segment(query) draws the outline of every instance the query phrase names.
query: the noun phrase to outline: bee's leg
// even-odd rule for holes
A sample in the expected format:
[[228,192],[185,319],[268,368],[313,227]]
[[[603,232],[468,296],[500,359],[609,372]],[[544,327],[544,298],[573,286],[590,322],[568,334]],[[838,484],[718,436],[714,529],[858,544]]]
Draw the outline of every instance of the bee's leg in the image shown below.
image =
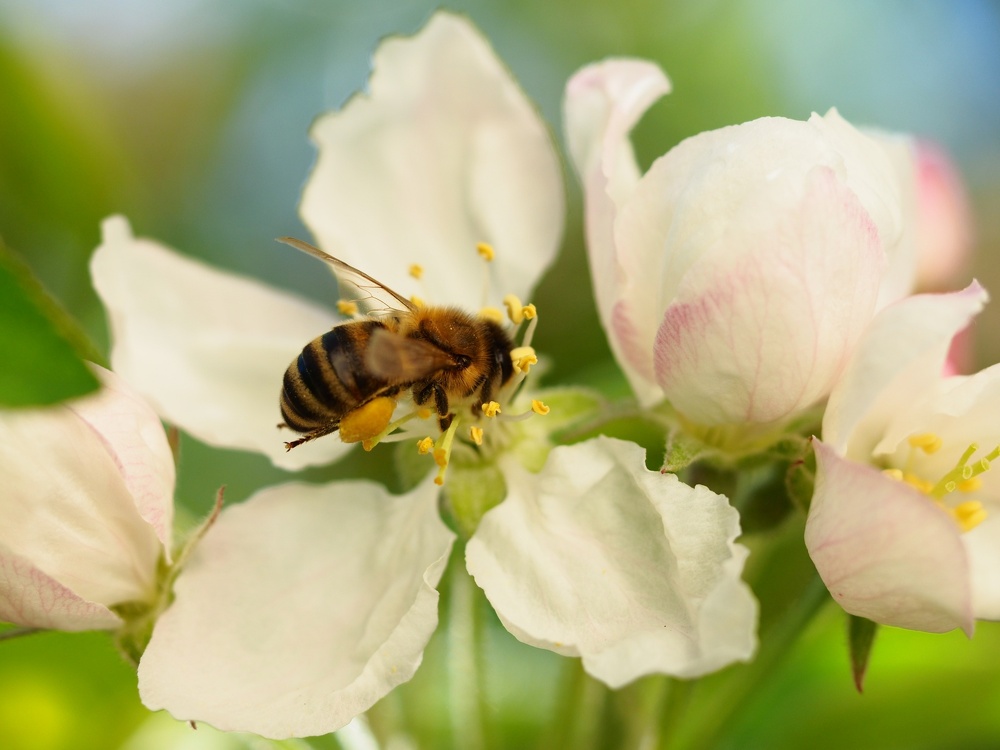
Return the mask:
[[478,417],[483,415],[483,405],[487,404],[492,400],[493,392],[493,379],[486,379],[480,390],[478,401],[473,403],[471,408],[474,416]]
[[413,394],[415,403],[422,406],[433,398],[436,411],[439,417],[439,425],[442,432],[448,429],[454,417],[450,412],[448,396],[443,386],[439,383],[430,382],[428,383],[415,385]]
[[[286,451],[289,451],[293,448],[305,443],[334,432],[339,428],[339,422],[330,425],[326,425],[306,433],[301,437],[293,441],[285,442]],[[281,426],[288,426],[286,425],[278,425]]]

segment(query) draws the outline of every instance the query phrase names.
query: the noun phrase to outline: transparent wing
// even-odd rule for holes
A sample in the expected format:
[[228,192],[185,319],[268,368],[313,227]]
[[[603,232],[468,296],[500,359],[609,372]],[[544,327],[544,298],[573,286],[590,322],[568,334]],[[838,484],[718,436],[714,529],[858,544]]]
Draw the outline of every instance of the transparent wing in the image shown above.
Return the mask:
[[444,368],[453,366],[457,363],[452,355],[427,341],[405,337],[387,330],[382,329],[373,331],[366,348],[365,363],[369,371],[393,383],[410,383],[418,381]]
[[365,305],[369,312],[400,310],[414,311],[416,307],[412,302],[365,273],[334,257],[306,242],[290,237],[281,237],[276,240],[326,262],[333,268],[339,280],[357,288],[360,295],[355,301]]

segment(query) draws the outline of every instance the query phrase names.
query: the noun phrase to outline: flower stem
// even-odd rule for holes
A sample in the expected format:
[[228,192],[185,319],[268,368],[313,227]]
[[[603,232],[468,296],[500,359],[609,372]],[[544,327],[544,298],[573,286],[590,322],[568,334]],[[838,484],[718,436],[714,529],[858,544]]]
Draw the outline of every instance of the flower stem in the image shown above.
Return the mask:
[[487,750],[481,695],[481,676],[478,639],[481,618],[478,613],[473,579],[467,572],[459,556],[458,560],[453,559],[448,611],[449,629],[449,640],[447,662],[449,690],[449,708],[453,737],[453,746],[465,750]]
[[698,680],[683,680],[668,677],[664,681],[660,703],[660,711],[655,738],[657,750],[668,750],[674,740],[678,728],[685,714],[693,693],[698,683]]

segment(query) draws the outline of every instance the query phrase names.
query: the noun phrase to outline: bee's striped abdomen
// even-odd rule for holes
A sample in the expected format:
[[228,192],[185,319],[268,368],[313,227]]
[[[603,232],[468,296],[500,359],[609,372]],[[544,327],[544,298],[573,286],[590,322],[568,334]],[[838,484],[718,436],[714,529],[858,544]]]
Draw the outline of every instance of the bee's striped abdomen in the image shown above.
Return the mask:
[[384,324],[372,320],[336,327],[310,342],[285,372],[280,403],[282,416],[289,427],[298,432],[310,432],[318,429],[333,432],[345,414],[376,395],[385,386],[385,382],[367,373],[364,364],[365,350],[372,331]]

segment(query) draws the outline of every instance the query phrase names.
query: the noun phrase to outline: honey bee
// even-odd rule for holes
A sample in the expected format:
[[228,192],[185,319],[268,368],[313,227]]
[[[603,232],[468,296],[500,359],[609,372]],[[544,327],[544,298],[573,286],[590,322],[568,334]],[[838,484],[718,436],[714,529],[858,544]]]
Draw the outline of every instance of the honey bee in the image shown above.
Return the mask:
[[453,404],[469,404],[476,415],[514,375],[511,338],[497,322],[450,307],[418,306],[361,271],[300,240],[286,237],[279,240],[329,263],[342,281],[348,281],[385,308],[371,311],[366,319],[342,323],[308,343],[285,371],[279,405],[285,425],[304,436],[286,444],[286,450],[339,430],[344,442],[364,442],[382,433],[388,426],[398,399],[409,390],[416,405],[432,407],[443,433],[454,420]]

